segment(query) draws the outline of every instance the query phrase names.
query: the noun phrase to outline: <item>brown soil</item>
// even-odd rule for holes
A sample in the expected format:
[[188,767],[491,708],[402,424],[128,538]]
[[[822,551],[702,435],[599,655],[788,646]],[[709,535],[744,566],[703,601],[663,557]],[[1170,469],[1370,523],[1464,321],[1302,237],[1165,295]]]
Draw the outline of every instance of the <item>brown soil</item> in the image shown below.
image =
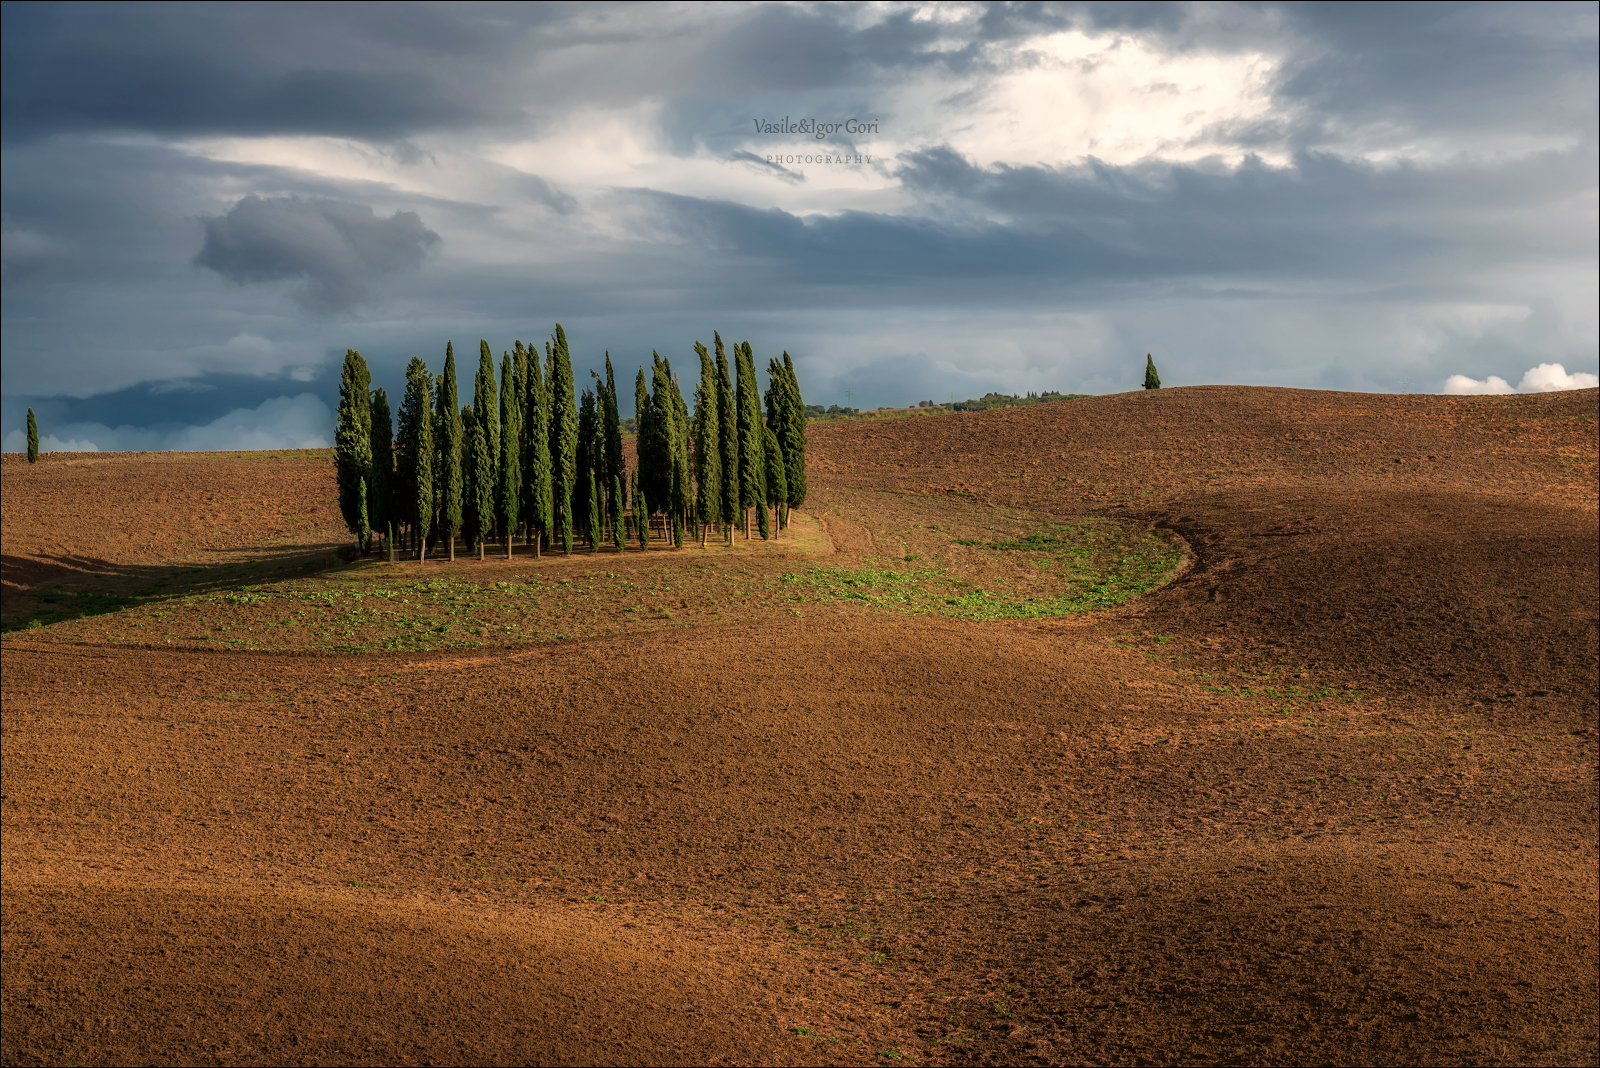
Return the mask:
[[[332,466],[323,458],[118,457],[4,466],[5,617],[15,622],[70,594],[233,589],[278,575],[356,584],[376,577],[581,585],[597,616],[653,604],[654,624],[419,654],[302,655],[177,647],[128,625],[149,603],[9,634],[3,643],[4,1062],[703,1063],[1594,1063],[1597,1044],[1597,391],[1515,398],[1388,397],[1203,387],[1002,410],[814,426],[809,517],[775,545],[554,559],[333,567]],[[1114,518],[1187,543],[1192,560],[1170,584],[1103,615],[979,623],[816,596],[794,603],[764,584],[813,566],[904,571],[929,563],[992,585],[1035,581],[1028,559],[973,545],[1088,517]],[[196,526],[189,509],[207,494],[223,507]],[[695,604],[703,588],[738,610]],[[210,625],[239,618],[219,599]]]

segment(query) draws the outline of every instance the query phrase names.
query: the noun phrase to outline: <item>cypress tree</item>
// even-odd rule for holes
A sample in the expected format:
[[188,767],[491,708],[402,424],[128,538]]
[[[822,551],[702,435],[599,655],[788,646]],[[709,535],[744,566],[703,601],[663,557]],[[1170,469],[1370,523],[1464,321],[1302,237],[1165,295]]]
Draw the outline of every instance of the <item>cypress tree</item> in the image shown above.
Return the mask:
[[640,542],[641,551],[649,549],[650,537],[648,515],[648,505],[646,497],[643,491],[639,472],[635,470],[633,479],[634,515],[634,523]]
[[608,351],[605,358],[605,399],[602,422],[603,426],[605,458],[605,485],[611,488],[610,507],[614,520],[626,510],[626,502],[622,497],[619,488],[627,479],[623,458],[617,388]]
[[574,518],[572,511],[576,482],[577,420],[573,375],[568,344],[563,328],[557,322],[554,344],[549,347],[549,365],[547,379],[550,397],[552,492],[564,553],[570,555],[572,549]]
[[484,559],[486,543],[494,534],[498,482],[494,470],[494,444],[497,438],[497,428],[489,419],[479,415],[475,404],[471,432],[475,525],[472,532],[480,561]]
[[781,510],[785,504],[788,493],[785,458],[777,435],[770,425],[764,429],[764,456],[766,463],[766,483],[767,497],[763,507],[763,538],[768,537],[765,524],[766,508],[772,508],[775,525],[773,536],[782,528]]
[[466,551],[471,552],[476,548],[476,536],[479,525],[478,490],[478,475],[479,457],[474,437],[475,415],[473,407],[469,405],[461,408],[460,417],[462,429],[462,478],[463,490],[462,525],[461,529]]
[[[597,438],[597,404],[594,392],[584,388],[579,403],[577,429],[577,474],[574,507],[575,517],[586,524],[589,516],[595,514],[597,502],[591,501],[590,495],[595,485],[596,444]],[[598,524],[587,525],[585,536],[593,548],[598,544],[599,532]]]
[[504,354],[501,365],[500,414],[500,477],[498,483],[498,497],[499,519],[503,528],[507,560],[513,557],[513,539],[519,525],[521,489],[522,416],[521,401],[523,395],[518,378],[517,366],[511,354]]
[[463,428],[460,417],[456,366],[452,343],[447,342],[446,362],[436,399],[436,409],[440,422],[438,441],[438,463],[436,468],[440,495],[440,535],[447,540],[449,561],[454,561],[455,539],[462,529],[464,488],[463,479]]
[[733,538],[733,525],[739,509],[739,447],[737,401],[723,344],[720,334],[714,332],[716,360],[722,484],[720,498],[720,520],[730,545]]
[[612,519],[612,535],[615,547],[620,553],[623,549],[625,541],[625,513],[622,486],[621,475],[613,474],[612,479],[611,499],[613,503]]
[[785,526],[788,509],[803,506],[807,495],[806,464],[807,422],[804,403],[792,359],[785,350],[783,354],[784,378],[788,393],[788,407],[785,426],[780,432],[780,443],[783,447],[786,464],[787,495],[785,511]]
[[403,493],[397,502],[405,511],[402,517],[410,523],[420,562],[425,559],[426,538],[432,531],[434,491],[433,482],[434,450],[431,387],[433,381],[421,357],[413,357],[407,368],[407,387],[400,411],[398,442],[400,477]]
[[[390,531],[394,518],[391,503],[392,488],[395,480],[392,417],[385,390],[379,388],[372,391],[370,402],[371,428],[371,471],[368,478],[369,521],[373,530]],[[389,548],[386,535],[385,549]]]
[[1143,386],[1145,390],[1159,389],[1161,385],[1160,378],[1153,361],[1153,355],[1147,353],[1147,363]]
[[588,530],[591,552],[598,552],[602,532],[600,500],[596,484],[594,467],[590,466],[587,472],[586,487]]
[[340,508],[348,529],[354,534],[363,553],[370,549],[370,528],[366,485],[372,464],[371,451],[370,374],[360,353],[348,348],[342,371],[335,450],[335,459]]
[[[478,473],[478,478],[487,480],[489,505],[479,519],[480,528],[487,530],[492,538],[499,512],[500,458],[501,437],[499,416],[500,406],[498,395],[496,366],[486,340],[480,340],[480,360],[474,383],[473,409],[485,436],[485,455],[487,459],[487,470]],[[474,486],[475,495],[481,488]]]
[[535,559],[540,557],[541,543],[553,535],[553,490],[550,445],[550,407],[548,390],[540,370],[540,360],[535,349],[528,351],[526,386],[525,468],[529,497],[529,522],[534,544]]
[[37,424],[33,410],[30,406],[27,410],[27,454],[29,463],[38,463],[40,454]]
[[746,538],[750,537],[750,508],[764,508],[766,496],[765,487],[765,464],[762,455],[763,440],[759,388],[753,363],[753,351],[747,341],[735,347],[737,375],[736,395],[739,443],[739,507],[743,513]]
[[696,341],[694,347],[701,364],[701,379],[697,387],[694,421],[694,471],[697,490],[696,507],[702,548],[706,543],[706,532],[709,524],[722,521],[722,499],[721,451],[719,441],[720,419],[718,377],[712,358],[704,345]]
[[675,547],[683,547],[685,531],[694,505],[693,482],[690,461],[690,438],[691,426],[688,411],[677,376],[672,371],[669,360],[665,362],[670,394],[673,423],[672,446],[672,501],[670,510],[674,517],[673,536]]

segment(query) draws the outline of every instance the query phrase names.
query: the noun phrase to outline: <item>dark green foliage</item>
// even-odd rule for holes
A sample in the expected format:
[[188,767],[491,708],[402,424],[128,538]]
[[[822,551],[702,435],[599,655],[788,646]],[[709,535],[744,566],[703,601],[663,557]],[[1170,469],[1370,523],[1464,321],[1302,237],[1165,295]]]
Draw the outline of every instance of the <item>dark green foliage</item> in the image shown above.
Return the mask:
[[482,558],[485,544],[494,534],[497,482],[495,478],[493,445],[497,438],[497,428],[491,420],[479,414],[476,404],[472,410],[470,436],[473,496],[472,502],[473,522],[469,535]]
[[672,371],[669,361],[664,361],[669,396],[672,427],[670,442],[671,476],[671,496],[668,509],[673,519],[673,544],[681,549],[684,539],[684,531],[693,507],[693,486],[690,462],[690,422],[688,410],[676,376]]
[[440,524],[439,535],[447,540],[449,558],[454,559],[454,539],[462,530],[464,497],[463,470],[463,427],[460,419],[456,367],[452,343],[447,342],[446,362],[436,394],[435,410],[438,421],[436,478],[440,497],[438,512]]
[[638,431],[636,437],[638,475],[641,491],[656,508],[669,507],[671,471],[671,448],[672,418],[670,408],[670,390],[666,381],[663,365],[658,353],[652,352],[653,363],[648,372],[642,368],[636,387],[636,405],[641,398],[643,403],[637,410]]
[[37,422],[33,411],[30,406],[27,411],[26,431],[27,437],[27,455],[29,463],[37,463],[40,455]]
[[527,354],[527,374],[525,379],[526,415],[524,452],[525,480],[528,496],[528,522],[535,541],[536,555],[540,539],[549,540],[553,537],[553,486],[550,447],[550,411],[549,398],[537,351],[530,348]]
[[596,553],[600,546],[602,531],[600,512],[600,498],[597,490],[594,467],[590,466],[586,473],[587,530],[591,551]]
[[706,525],[723,522],[722,498],[723,484],[721,469],[719,380],[714,362],[703,344],[696,342],[694,347],[701,364],[701,378],[696,390],[693,435],[694,455],[693,460],[695,484],[697,488],[696,510],[703,544]]
[[731,539],[733,526],[739,512],[739,447],[737,401],[723,343],[719,334],[714,333],[715,354],[717,377],[719,428],[719,444],[721,451],[721,472],[722,478],[720,514],[718,518]]
[[648,503],[645,495],[642,491],[638,473],[636,470],[633,481],[633,514],[636,531],[639,537],[641,550],[649,549],[650,539]]
[[519,527],[521,495],[522,411],[523,392],[519,378],[519,363],[525,367],[525,356],[516,358],[504,353],[501,366],[500,411],[500,476],[498,482],[498,510],[504,536],[507,556],[511,557],[513,539]]
[[785,379],[789,395],[786,425],[778,434],[785,456],[787,485],[786,508],[804,506],[807,494],[806,457],[807,433],[805,406],[792,359],[785,350],[783,357]]
[[611,488],[610,510],[613,516],[618,516],[626,510],[626,502],[622,497],[618,488],[626,482],[627,474],[624,465],[616,383],[608,351],[605,358],[605,378],[602,409],[602,428],[605,465],[603,469],[604,485]]
[[493,533],[498,512],[500,475],[499,468],[501,439],[499,421],[499,403],[495,362],[486,341],[480,341],[480,360],[474,382],[473,410],[484,435],[485,469],[474,468],[476,481],[472,488],[474,498],[479,501],[488,500],[488,505],[479,516],[479,529]]
[[766,499],[765,480],[765,462],[762,455],[764,439],[761,417],[760,392],[753,361],[753,351],[747,341],[735,348],[737,375],[736,398],[739,451],[739,506],[741,510],[763,507]]
[[368,478],[368,504],[369,522],[372,530],[388,530],[392,522],[391,499],[395,479],[392,417],[385,390],[380,388],[372,391],[370,402],[371,469]]
[[567,340],[562,327],[557,322],[553,346],[549,346],[549,364],[547,379],[550,398],[550,449],[553,496],[564,553],[571,554],[574,522],[572,510],[576,479],[577,418],[572,367]]
[[623,495],[621,476],[614,473],[612,480],[612,486],[611,499],[613,503],[613,508],[611,520],[613,541],[618,552],[623,549],[625,541],[625,503]]
[[596,396],[591,390],[584,389],[581,396],[578,411],[577,436],[577,476],[574,500],[574,514],[584,525],[584,532],[593,547],[599,533],[597,525],[588,525],[588,518],[599,504],[590,499],[595,485],[596,447],[598,436],[598,417]]
[[786,505],[788,493],[785,458],[777,435],[770,425],[764,429],[764,456],[766,464],[766,484],[767,496],[762,509],[763,538],[767,536],[766,525],[767,508],[778,509]]
[[398,441],[400,483],[403,489],[399,502],[406,508],[402,518],[411,524],[420,559],[434,522],[434,473],[435,453],[433,436],[432,379],[421,357],[413,357],[407,368],[407,387],[400,411]]
[[1143,388],[1147,390],[1159,389],[1161,385],[1160,378],[1156,368],[1153,362],[1153,355],[1147,353],[1147,364],[1144,379]]
[[462,464],[464,495],[462,511],[463,521],[461,529],[468,551],[474,547],[478,526],[478,488],[477,471],[479,458],[473,434],[475,413],[471,405],[461,408],[460,417],[463,444]]
[[342,371],[335,448],[336,475],[341,513],[351,533],[355,535],[362,552],[370,549],[370,526],[366,494],[366,480],[371,468],[370,374],[362,357],[354,350],[347,350]]

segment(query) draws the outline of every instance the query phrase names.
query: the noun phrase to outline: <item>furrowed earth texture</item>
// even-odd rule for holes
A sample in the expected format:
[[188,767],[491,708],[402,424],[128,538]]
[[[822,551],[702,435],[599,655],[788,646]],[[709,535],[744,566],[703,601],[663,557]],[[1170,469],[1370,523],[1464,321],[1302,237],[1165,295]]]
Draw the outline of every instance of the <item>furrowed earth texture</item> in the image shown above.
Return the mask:
[[778,540],[552,556],[346,561],[327,453],[5,456],[3,471],[3,1059],[6,1063],[1579,1064],[1597,1060],[1597,392],[1455,399],[1205,386],[1007,409],[813,425],[809,501]]

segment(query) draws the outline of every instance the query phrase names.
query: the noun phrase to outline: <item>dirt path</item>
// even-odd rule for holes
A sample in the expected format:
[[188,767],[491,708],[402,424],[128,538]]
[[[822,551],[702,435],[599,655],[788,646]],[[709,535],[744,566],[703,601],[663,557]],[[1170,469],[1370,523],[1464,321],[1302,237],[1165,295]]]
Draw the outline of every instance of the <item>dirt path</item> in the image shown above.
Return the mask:
[[[1548,398],[1384,398],[1262,390],[1174,390],[1005,412],[821,426],[813,431],[813,511],[846,564],[889,569],[921,554],[953,566],[974,536],[1102,513],[1182,534],[1196,559],[1178,581],[1104,616],[980,624],[846,603],[756,610],[643,633],[541,644],[509,654],[298,656],[132,649],[57,640],[49,626],[4,641],[4,1058],[9,1064],[177,1059],[211,1062],[914,1063],[1578,1063],[1596,1058],[1596,392]],[[4,508],[8,558],[14,529],[42,529],[51,464],[23,483],[7,463]],[[1170,462],[1181,442],[1204,441],[1207,476]],[[1042,440],[1074,443],[1032,468]],[[262,483],[261,467],[235,460],[235,478]]]

